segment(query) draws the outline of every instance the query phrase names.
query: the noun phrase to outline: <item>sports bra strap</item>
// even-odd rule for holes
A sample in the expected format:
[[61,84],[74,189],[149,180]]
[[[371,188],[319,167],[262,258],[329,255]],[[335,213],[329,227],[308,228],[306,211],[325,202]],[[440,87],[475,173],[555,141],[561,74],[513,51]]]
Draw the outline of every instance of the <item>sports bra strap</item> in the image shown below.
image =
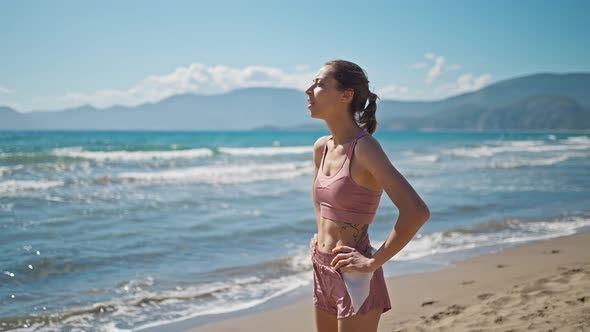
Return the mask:
[[353,151],[356,144],[357,140],[366,135],[368,135],[368,131],[367,133],[365,130],[363,130],[354,138],[347,151],[347,156],[350,160]]

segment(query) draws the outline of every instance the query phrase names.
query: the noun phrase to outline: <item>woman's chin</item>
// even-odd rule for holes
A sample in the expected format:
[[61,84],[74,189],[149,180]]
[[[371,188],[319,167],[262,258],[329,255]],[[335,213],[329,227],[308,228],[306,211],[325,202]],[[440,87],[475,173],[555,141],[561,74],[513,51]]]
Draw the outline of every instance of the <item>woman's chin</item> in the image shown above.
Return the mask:
[[309,116],[313,118],[314,117],[314,113],[312,109],[311,110],[311,105],[309,105],[310,106],[307,106],[308,111],[309,109]]

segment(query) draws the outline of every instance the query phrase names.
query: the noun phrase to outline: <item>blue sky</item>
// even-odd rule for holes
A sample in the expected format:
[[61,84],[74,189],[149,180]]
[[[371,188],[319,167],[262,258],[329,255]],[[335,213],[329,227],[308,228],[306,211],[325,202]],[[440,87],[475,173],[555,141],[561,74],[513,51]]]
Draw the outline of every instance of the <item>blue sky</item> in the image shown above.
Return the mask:
[[325,61],[340,58],[356,62],[367,71],[373,90],[384,99],[433,100],[475,90],[501,80],[539,72],[590,72],[589,26],[585,21],[590,10],[590,1],[355,1],[231,1],[210,1],[4,1],[0,2],[0,105],[8,105],[20,111],[49,110],[88,104],[103,108],[114,104],[133,105],[155,101],[179,93],[216,94],[243,87],[256,86],[290,87],[303,90]]

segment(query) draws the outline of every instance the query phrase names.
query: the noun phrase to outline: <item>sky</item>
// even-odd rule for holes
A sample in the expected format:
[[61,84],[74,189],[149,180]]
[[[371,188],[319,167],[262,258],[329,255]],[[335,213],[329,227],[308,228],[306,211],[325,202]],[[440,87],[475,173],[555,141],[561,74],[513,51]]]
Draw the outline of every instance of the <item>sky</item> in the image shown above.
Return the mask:
[[0,103],[22,112],[63,109],[88,104],[102,109],[116,104],[129,106],[158,101],[176,94],[189,93],[208,95],[254,86],[294,88],[303,92],[324,62],[334,59],[345,59],[359,64],[366,72],[370,81],[370,89],[384,99],[407,100],[437,100],[478,89],[503,80],[543,72],[561,73],[590,72],[590,26],[586,20],[590,7],[590,1],[495,0],[491,1],[272,1],[106,1],[0,1]]

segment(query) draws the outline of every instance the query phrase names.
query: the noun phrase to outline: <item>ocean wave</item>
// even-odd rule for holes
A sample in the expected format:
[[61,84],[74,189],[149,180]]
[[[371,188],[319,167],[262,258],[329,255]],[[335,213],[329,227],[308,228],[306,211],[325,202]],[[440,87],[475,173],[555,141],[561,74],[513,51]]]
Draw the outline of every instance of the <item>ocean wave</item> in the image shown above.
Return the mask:
[[73,163],[63,162],[40,163],[28,166],[27,168],[36,170],[56,172],[68,172],[81,171],[85,173],[89,173],[92,172],[93,168],[91,161],[84,161],[82,162]]
[[436,154],[432,155],[425,155],[409,157],[411,162],[426,163],[434,163],[440,160],[440,156]]
[[118,174],[115,179],[110,179],[101,178],[100,181],[114,181],[135,182],[152,184],[171,183],[195,183],[218,184],[235,184],[274,180],[283,180],[292,179],[304,175],[313,174],[314,168],[313,161],[306,161],[302,162],[279,163],[259,164],[229,165],[215,165],[201,166],[167,171],[153,172],[127,172]]
[[527,221],[511,219],[480,224],[467,228],[460,228],[426,234],[419,234],[391,260],[405,261],[413,260],[429,256],[486,246],[527,242],[535,240],[545,239],[574,234],[578,228],[590,226],[590,218],[578,217],[546,221]]
[[[292,269],[277,277],[261,277],[253,275],[240,275],[224,280],[219,280],[197,285],[176,285],[170,289],[157,291],[152,288],[158,282],[150,276],[140,280],[130,280],[117,285],[116,293],[122,294],[123,298],[101,303],[95,303],[85,307],[68,309],[60,312],[49,312],[45,306],[41,312],[30,316],[0,318],[1,328],[19,331],[23,327],[30,331],[40,331],[45,332],[75,329],[90,330],[109,325],[109,331],[128,331],[155,327],[200,316],[232,312],[256,306],[312,282],[312,277],[310,273],[311,265],[310,262],[300,270]],[[268,267],[279,267],[300,266],[297,264],[289,264],[292,258],[263,263]]]
[[10,163],[17,164],[17,166],[23,166],[20,164],[31,164],[48,161],[49,162],[54,161],[56,157],[53,155],[46,152],[41,151],[39,152],[16,152],[10,153],[0,152],[0,160]]
[[153,151],[87,151],[80,147],[68,147],[64,148],[58,148],[51,150],[54,156],[87,159],[99,161],[140,161],[158,159],[162,159],[166,160],[171,159],[187,159],[209,157],[213,155],[213,151],[207,148],[200,148],[185,150]]
[[59,187],[64,185],[64,181],[60,181],[38,180],[39,181],[31,180],[7,180],[9,181],[0,182],[0,194],[7,194],[20,192],[25,191],[31,191],[46,190],[50,188]]
[[285,147],[249,147],[239,148],[219,147],[218,150],[221,153],[230,155],[241,156],[269,156],[287,154],[305,154],[313,152],[313,147],[309,146],[289,146]]
[[590,157],[590,154],[586,153],[564,153],[559,155],[551,157],[534,159],[519,159],[507,161],[493,161],[487,164],[483,168],[491,168],[506,169],[528,167],[543,166],[547,166],[559,163],[573,158],[586,157]]
[[0,177],[4,177],[6,174],[6,176],[11,175],[14,171],[19,170],[24,168],[24,166],[22,165],[17,165],[13,166],[0,166]]
[[483,146],[472,148],[458,148],[446,150],[443,150],[442,153],[452,155],[476,158],[483,157],[490,157],[500,153],[512,152],[527,152],[531,153],[548,152],[590,149],[590,146],[578,145],[571,146],[557,145],[549,145],[529,146],[525,145],[523,146],[503,146],[497,147]]
[[227,313],[242,310],[256,306],[306,285],[312,282],[311,275],[308,271],[300,273],[288,275],[268,280],[261,283],[258,278],[246,278],[246,282],[242,283],[237,282],[226,292],[218,293],[214,300],[206,304],[190,306],[178,310],[167,317],[154,322],[144,324],[139,326],[140,329],[152,328],[177,322],[201,316]]
[[[542,158],[528,158],[522,155],[514,156],[510,159],[506,158],[502,158],[490,160],[489,162],[473,164],[471,166],[476,169],[507,169],[527,167],[547,166],[552,165],[575,158],[586,158],[590,157],[590,153],[584,152],[570,152],[566,151],[553,156],[549,156]],[[414,163],[435,163],[440,161],[441,157],[438,155],[426,155],[422,156],[409,157],[408,161]],[[481,151],[473,153],[464,151],[466,155],[469,154],[473,157],[476,154],[482,156]],[[493,156],[495,154],[490,152],[489,156]]]
[[586,136],[573,136],[569,137],[565,138],[567,139],[559,140],[563,143],[568,144],[577,144],[590,145],[590,137]]
[[551,144],[552,145],[545,144],[541,141],[509,141],[500,143],[500,145],[496,146],[484,145],[475,147],[463,148],[456,148],[443,150],[441,153],[450,155],[475,158],[486,157],[491,157],[497,154],[504,153],[534,153],[553,152],[590,149],[590,142],[582,139],[574,139],[569,142],[575,142],[575,144],[563,144],[559,145]]

